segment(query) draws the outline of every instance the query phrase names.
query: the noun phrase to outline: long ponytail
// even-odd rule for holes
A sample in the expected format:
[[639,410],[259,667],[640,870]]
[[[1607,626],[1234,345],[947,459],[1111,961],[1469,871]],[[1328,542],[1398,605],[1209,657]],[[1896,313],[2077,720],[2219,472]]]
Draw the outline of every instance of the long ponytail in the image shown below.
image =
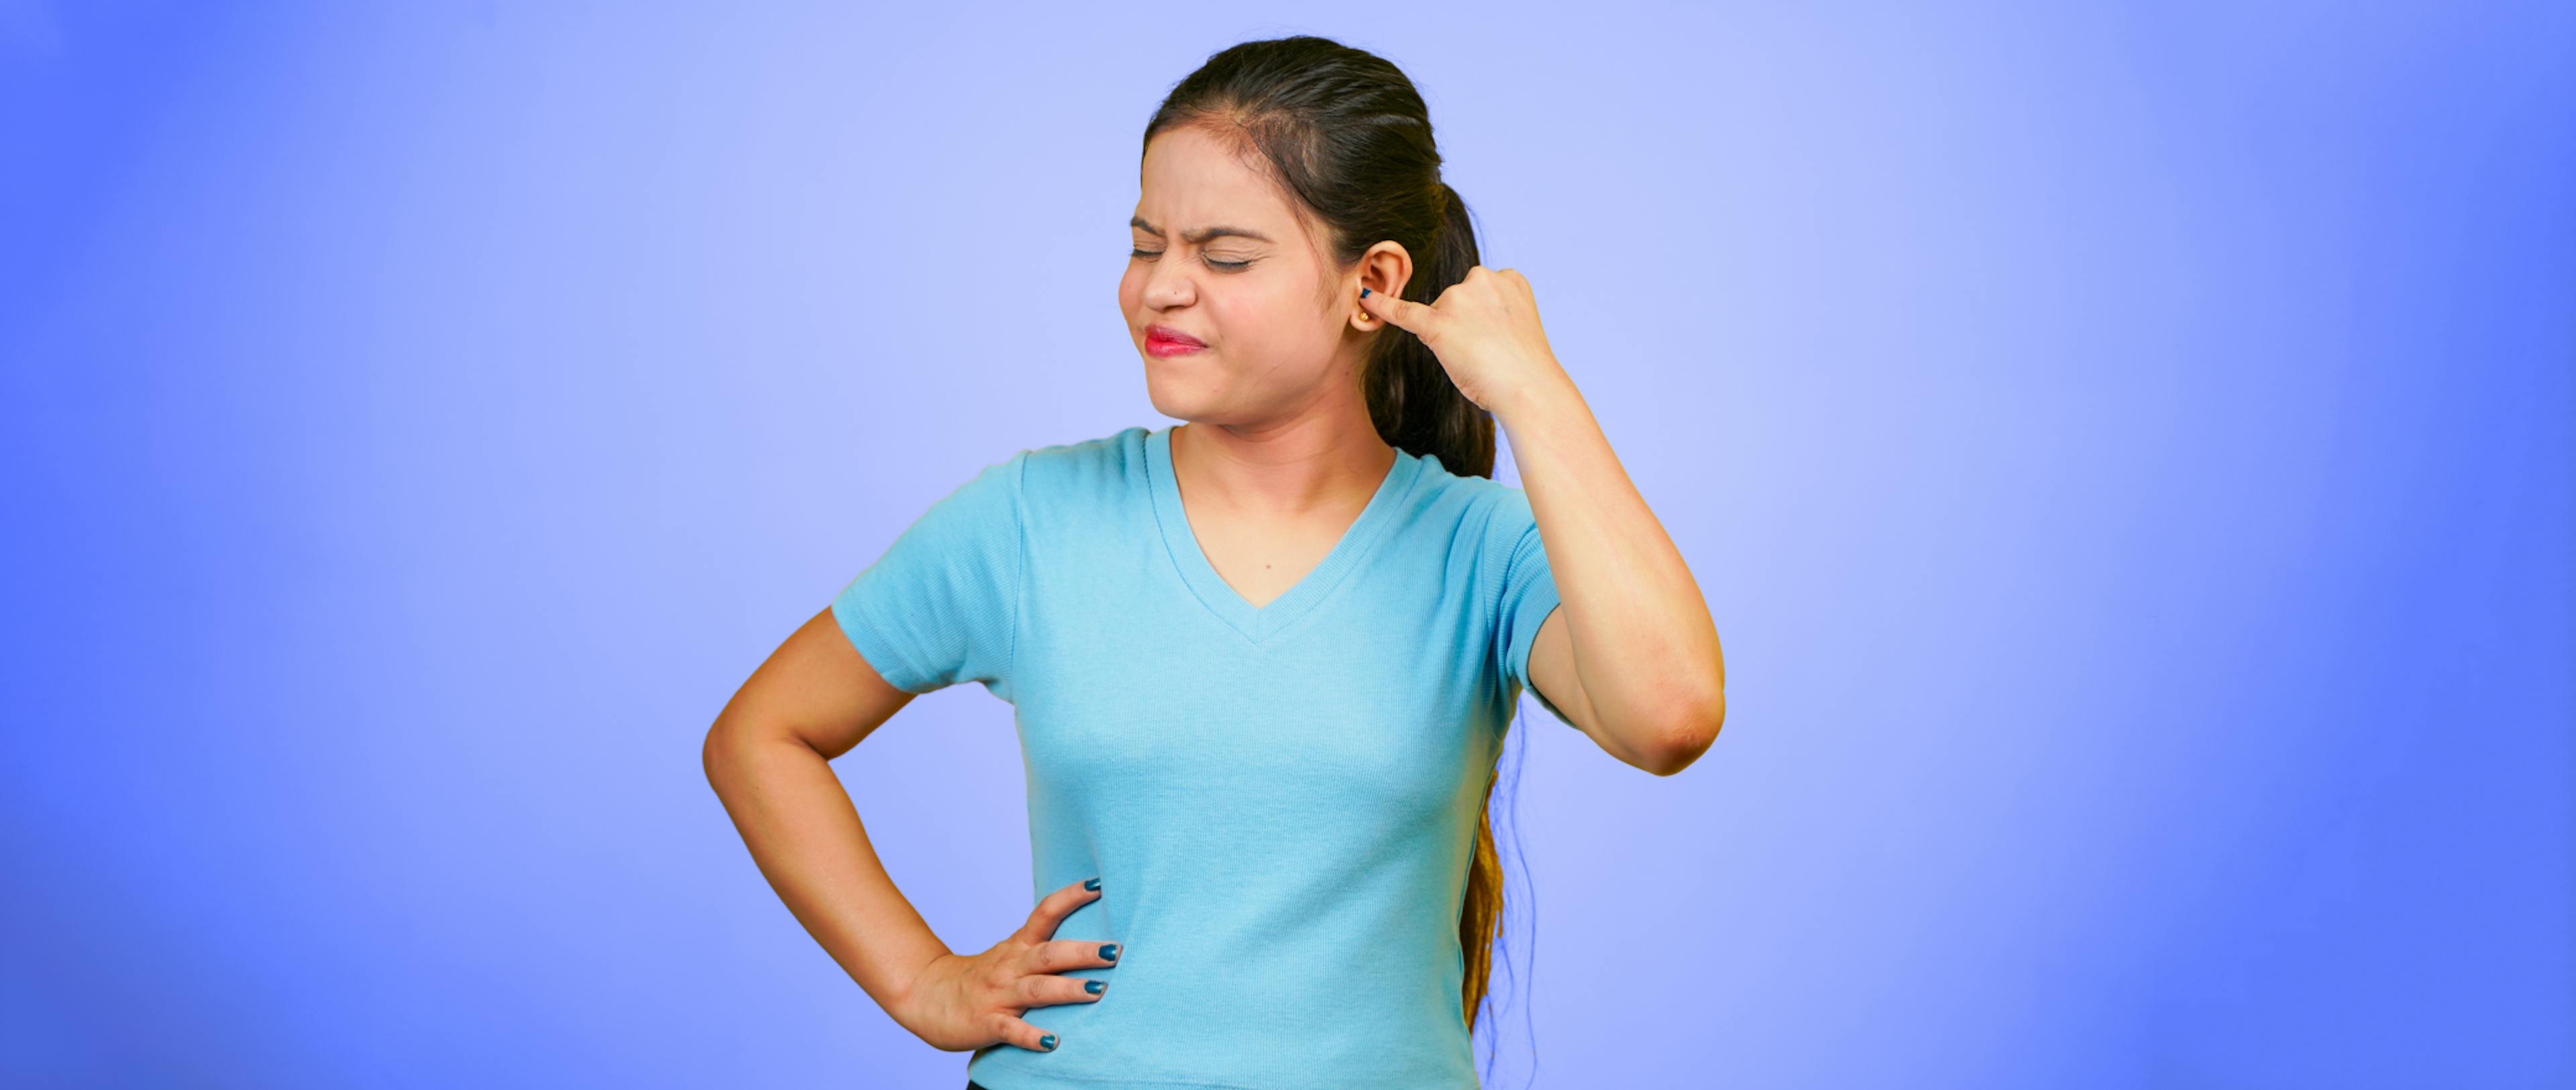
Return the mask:
[[[1492,477],[1496,455],[1493,417],[1461,392],[1428,346],[1411,333],[1389,325],[1380,336],[1363,377],[1364,395],[1381,437],[1391,445],[1418,454],[1434,454],[1455,475]],[[1488,774],[1459,922],[1459,937],[1464,960],[1461,1006],[1471,1029],[1490,985],[1492,950],[1500,929],[1504,907],[1504,876],[1492,828],[1491,804],[1500,764]],[[1467,207],[1455,189],[1440,181],[1442,221],[1427,261],[1419,262],[1401,297],[1428,305],[1481,262]]]

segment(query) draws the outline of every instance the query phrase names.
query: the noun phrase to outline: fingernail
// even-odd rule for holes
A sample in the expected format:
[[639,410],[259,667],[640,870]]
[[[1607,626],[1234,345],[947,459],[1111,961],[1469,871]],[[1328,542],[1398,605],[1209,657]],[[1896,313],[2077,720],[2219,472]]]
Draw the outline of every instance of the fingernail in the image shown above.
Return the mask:
[[1097,877],[1084,881],[1083,888],[1087,891],[1097,891],[1101,886],[1101,880]]
[[1119,957],[1120,951],[1119,943],[1105,943],[1099,949],[1099,955],[1105,959],[1114,961]]
[[1370,289],[1363,287],[1360,292],[1360,296],[1364,298],[1370,294]]
[[1053,1051],[1057,1046],[1058,1037],[1053,1034],[1047,1034],[1040,1037],[1040,1043],[1043,1049],[1047,1051]]
[[1097,979],[1085,981],[1085,991],[1091,994],[1101,994],[1105,989],[1106,983]]

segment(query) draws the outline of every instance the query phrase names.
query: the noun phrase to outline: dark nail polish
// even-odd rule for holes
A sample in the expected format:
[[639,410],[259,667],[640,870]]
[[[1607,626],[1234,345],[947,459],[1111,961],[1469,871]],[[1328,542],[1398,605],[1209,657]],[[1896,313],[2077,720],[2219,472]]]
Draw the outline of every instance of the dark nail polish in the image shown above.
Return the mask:
[[1119,944],[1113,943],[1107,943],[1100,946],[1099,953],[1102,958],[1114,961],[1120,956]]
[[1097,877],[1084,881],[1083,888],[1087,891],[1097,891],[1101,886],[1101,880]]
[[1048,1034],[1040,1037],[1040,1043],[1043,1049],[1047,1051],[1053,1051],[1057,1046],[1058,1037],[1053,1034]]
[[1370,294],[1370,289],[1363,287],[1360,291],[1360,296],[1365,297]]
[[1084,986],[1087,993],[1094,994],[1101,994],[1105,989],[1105,981],[1095,980],[1087,980]]

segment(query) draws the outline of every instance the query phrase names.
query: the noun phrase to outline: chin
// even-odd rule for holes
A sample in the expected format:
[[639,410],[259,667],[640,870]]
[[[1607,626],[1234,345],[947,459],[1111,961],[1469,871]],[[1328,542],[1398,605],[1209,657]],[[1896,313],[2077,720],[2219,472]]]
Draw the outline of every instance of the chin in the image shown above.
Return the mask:
[[1177,421],[1199,420],[1207,415],[1216,399],[1216,392],[1203,388],[1197,383],[1186,384],[1154,376],[1153,371],[1167,361],[1148,359],[1147,397],[1156,413]]
[[1196,408],[1195,399],[1180,398],[1163,388],[1162,384],[1149,381],[1147,393],[1149,403],[1157,414],[1176,420],[1190,420],[1190,413]]

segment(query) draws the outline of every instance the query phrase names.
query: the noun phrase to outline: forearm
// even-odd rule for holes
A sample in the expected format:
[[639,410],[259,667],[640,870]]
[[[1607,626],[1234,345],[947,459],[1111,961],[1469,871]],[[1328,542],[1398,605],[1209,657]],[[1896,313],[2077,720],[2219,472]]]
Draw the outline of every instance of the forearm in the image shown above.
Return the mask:
[[1650,751],[1677,730],[1715,729],[1709,719],[1722,713],[1724,674],[1717,634],[1704,598],[1679,551],[1624,471],[1603,432],[1571,380],[1562,379],[1538,384],[1494,409],[1509,440],[1550,563],[1581,685],[1604,728],[1640,751]]
[[794,916],[860,987],[891,1015],[899,1011],[907,986],[934,958],[951,953],[892,882],[870,844],[856,809],[824,756],[795,738],[719,726],[710,733],[705,756],[709,778],[764,876]]

